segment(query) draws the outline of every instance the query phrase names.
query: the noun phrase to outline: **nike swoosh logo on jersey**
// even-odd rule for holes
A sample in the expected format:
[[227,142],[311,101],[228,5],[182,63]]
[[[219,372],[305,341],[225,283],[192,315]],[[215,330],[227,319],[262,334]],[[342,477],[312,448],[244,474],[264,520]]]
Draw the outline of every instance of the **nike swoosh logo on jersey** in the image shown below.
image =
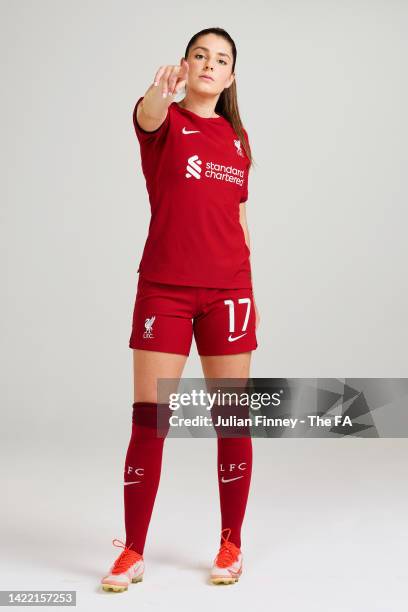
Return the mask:
[[196,130],[186,130],[185,126],[184,128],[183,126],[182,133],[185,134],[200,133],[200,131]]
[[240,338],[246,335],[246,331],[245,333],[241,335],[236,337],[232,337],[231,334],[228,338],[228,341],[231,342],[232,342],[239,339]]
[[124,482],[125,487],[127,485],[136,484],[134,483],[139,483],[142,481],[132,481],[130,482]]
[[241,478],[244,476],[242,475],[234,478],[229,479],[225,479],[224,477],[221,478],[221,482],[223,483],[227,483]]

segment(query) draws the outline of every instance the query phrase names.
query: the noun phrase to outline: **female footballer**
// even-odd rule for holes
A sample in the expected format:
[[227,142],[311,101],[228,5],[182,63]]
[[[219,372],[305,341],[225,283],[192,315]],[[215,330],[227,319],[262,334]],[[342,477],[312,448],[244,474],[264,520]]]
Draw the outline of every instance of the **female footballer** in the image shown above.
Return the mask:
[[[233,39],[222,28],[208,28],[197,33],[191,38],[179,65],[164,65],[159,68],[151,85],[134,107],[133,123],[140,147],[141,162],[151,208],[151,217],[148,234],[137,272],[139,273],[129,346],[133,350],[134,394],[131,435],[124,468],[124,496],[126,543],[113,539],[113,544],[124,549],[101,581],[103,590],[125,591],[130,583],[142,581],[144,572],[144,546],[159,483],[165,435],[157,433],[158,411],[167,409],[157,401],[157,382],[159,378],[180,379],[194,336],[204,376],[208,378],[248,378],[252,351],[257,348],[256,331],[259,321],[252,285],[249,235],[245,211],[248,194],[248,175],[252,160],[248,135],[242,124],[238,108],[235,68],[237,52]],[[222,527],[218,551],[210,572],[211,583],[228,584],[237,582],[242,572],[241,532],[249,491],[252,467],[252,444],[250,437],[217,437],[218,475]],[[172,98],[183,89],[185,97],[178,103]]]

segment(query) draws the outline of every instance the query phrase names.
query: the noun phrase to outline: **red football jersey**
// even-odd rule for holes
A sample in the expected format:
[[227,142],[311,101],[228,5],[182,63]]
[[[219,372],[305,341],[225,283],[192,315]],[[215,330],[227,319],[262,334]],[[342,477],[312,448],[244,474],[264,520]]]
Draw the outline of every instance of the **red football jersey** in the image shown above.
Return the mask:
[[136,111],[143,96],[137,101],[133,115],[133,123],[140,146],[142,168],[146,181],[151,210],[151,216],[148,234],[138,271],[151,281],[173,284],[219,288],[251,288],[252,284],[249,259],[250,251],[246,244],[243,230],[239,220],[239,203],[247,201],[249,160],[231,124],[224,117],[204,118],[180,106],[174,101],[169,105],[166,119],[160,127],[152,132],[145,131],[137,124]]

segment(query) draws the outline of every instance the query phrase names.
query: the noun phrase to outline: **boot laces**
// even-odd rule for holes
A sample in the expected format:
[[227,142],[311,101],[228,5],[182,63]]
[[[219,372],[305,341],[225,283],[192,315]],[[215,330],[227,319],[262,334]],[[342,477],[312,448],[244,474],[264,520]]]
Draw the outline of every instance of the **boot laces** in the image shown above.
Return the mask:
[[[130,548],[131,544],[128,548],[125,543],[115,538],[112,542],[114,546],[124,548],[123,552],[119,556],[114,563],[111,572],[113,574],[120,574],[126,571],[130,566],[134,564],[138,561],[142,559],[142,555],[135,551]],[[118,542],[118,544],[115,543]]]
[[[240,549],[233,543],[229,539],[231,533],[231,529],[227,528],[222,530],[221,535],[223,541],[214,562],[218,567],[227,567],[231,565],[236,561],[238,556],[240,553]],[[227,530],[228,534],[226,537],[222,534]]]

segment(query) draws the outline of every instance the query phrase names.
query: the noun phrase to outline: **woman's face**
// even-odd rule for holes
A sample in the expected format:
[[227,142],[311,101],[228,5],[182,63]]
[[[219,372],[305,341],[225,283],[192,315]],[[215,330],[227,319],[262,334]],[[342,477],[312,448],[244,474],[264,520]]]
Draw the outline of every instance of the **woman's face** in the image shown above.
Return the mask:
[[[200,37],[192,46],[189,50],[187,61],[189,65],[189,71],[187,85],[189,89],[193,90],[202,95],[209,94],[213,95],[220,94],[223,90],[231,85],[234,79],[234,75],[232,74],[233,56],[230,43],[222,37],[214,34],[208,34]],[[203,78],[205,74],[212,78]]]

